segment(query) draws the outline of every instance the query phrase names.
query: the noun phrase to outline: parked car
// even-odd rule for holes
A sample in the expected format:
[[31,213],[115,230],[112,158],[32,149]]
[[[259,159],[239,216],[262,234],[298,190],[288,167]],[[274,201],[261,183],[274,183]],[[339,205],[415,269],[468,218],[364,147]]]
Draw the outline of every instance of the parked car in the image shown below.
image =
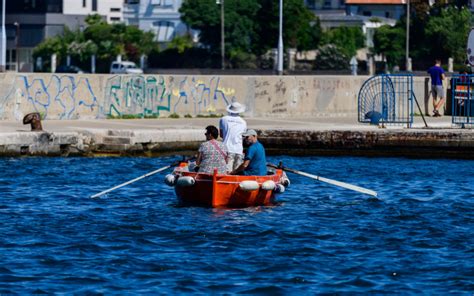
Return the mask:
[[134,62],[128,61],[124,61],[118,62],[120,61],[116,61],[111,63],[110,72],[112,74],[143,74],[143,70],[137,67],[137,66]]
[[86,73],[88,72],[84,71],[80,68],[76,66],[72,65],[62,65],[57,67],[55,72],[58,73],[77,73],[79,74]]

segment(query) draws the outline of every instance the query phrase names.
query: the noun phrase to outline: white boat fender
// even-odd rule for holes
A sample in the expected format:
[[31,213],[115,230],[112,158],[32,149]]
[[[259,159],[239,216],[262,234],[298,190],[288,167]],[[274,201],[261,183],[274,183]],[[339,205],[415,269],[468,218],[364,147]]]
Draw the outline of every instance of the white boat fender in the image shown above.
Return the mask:
[[248,180],[240,182],[239,186],[240,188],[241,189],[245,191],[253,191],[259,189],[259,184],[255,181]]
[[283,174],[281,178],[280,179],[280,183],[284,185],[283,186],[287,187],[290,186],[290,182],[291,183],[285,172],[283,172]]
[[286,189],[285,190],[285,186],[281,184],[277,184],[274,190],[275,193],[284,193]]
[[195,183],[195,179],[193,177],[189,176],[182,176],[177,179],[176,184],[177,186],[186,187],[193,186]]
[[276,183],[275,182],[271,180],[268,180],[263,183],[262,184],[261,188],[264,190],[268,190],[270,191],[275,189],[276,185]]
[[174,186],[176,182],[176,175],[172,174],[167,174],[164,181],[166,185],[170,186]]

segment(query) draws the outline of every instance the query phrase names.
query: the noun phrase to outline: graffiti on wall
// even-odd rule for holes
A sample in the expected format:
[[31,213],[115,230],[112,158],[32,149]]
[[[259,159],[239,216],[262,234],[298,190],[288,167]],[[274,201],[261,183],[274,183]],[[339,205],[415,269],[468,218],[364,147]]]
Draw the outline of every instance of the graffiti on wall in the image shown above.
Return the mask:
[[[53,75],[45,79],[41,78],[33,78],[23,75],[17,75],[12,86],[0,100],[0,118],[7,119],[15,118],[19,121],[27,112],[39,112],[46,119],[75,119],[85,115],[91,117],[97,117],[99,104],[93,90],[88,78],[84,77],[76,78],[72,76],[64,75],[63,76]],[[10,110],[14,112],[7,112]]]
[[112,116],[131,115],[141,115],[145,117],[152,115],[159,115],[161,111],[169,111],[170,107],[171,95],[165,85],[164,79],[160,76],[157,80],[154,76],[143,77],[145,76],[113,76],[107,80],[105,91],[105,97],[103,103],[103,109],[106,115]]
[[92,79],[91,76],[59,75],[16,75],[12,84],[0,99],[0,119],[14,119],[21,120],[23,116],[30,112],[38,112],[46,119],[67,119],[90,118],[119,117],[125,115],[130,115],[138,117],[163,117],[172,113],[196,115],[223,113],[226,107],[230,102],[235,101],[236,89],[228,87],[222,87],[220,77],[214,77],[170,76],[166,77],[149,75],[123,76],[117,75],[104,79]]
[[224,110],[229,103],[235,99],[235,89],[231,88],[224,88],[220,86],[220,78],[216,77],[210,78],[208,82],[194,77],[183,77],[177,78],[170,76],[167,80],[162,76],[145,76],[141,75],[133,76],[121,76],[117,75],[112,77],[107,80],[103,107],[105,115],[113,117],[128,115],[133,115],[146,117],[151,116],[161,117],[163,112],[194,115],[215,113],[218,110]]

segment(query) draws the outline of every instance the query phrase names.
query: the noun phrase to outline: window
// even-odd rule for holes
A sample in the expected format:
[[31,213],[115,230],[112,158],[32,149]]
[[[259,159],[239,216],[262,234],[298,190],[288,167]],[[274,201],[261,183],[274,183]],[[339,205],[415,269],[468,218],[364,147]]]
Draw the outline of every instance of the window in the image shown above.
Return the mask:
[[121,21],[120,17],[112,17],[109,19],[113,22],[117,22]]
[[174,1],[172,0],[151,0],[150,3],[151,5],[160,6],[172,6],[174,5]]
[[316,5],[316,0],[307,0],[307,7],[310,9],[315,9]]
[[7,49],[6,52],[6,69],[9,70],[17,70],[17,59],[16,50],[14,49]]
[[87,2],[86,4],[87,0],[83,0],[83,7],[86,7]]
[[62,13],[63,11],[63,5],[62,0],[50,0],[48,1],[47,2],[47,7],[46,9],[48,13]]
[[154,23],[156,39],[160,42],[166,42],[171,40],[174,34],[175,28],[174,29],[174,24],[172,22],[164,21],[160,21]]
[[97,11],[97,0],[92,0],[92,11]]
[[371,11],[363,11],[363,16],[372,16],[372,15]]
[[390,18],[390,12],[385,12],[385,16],[386,18]]
[[121,8],[110,8],[110,12],[120,12],[121,10]]

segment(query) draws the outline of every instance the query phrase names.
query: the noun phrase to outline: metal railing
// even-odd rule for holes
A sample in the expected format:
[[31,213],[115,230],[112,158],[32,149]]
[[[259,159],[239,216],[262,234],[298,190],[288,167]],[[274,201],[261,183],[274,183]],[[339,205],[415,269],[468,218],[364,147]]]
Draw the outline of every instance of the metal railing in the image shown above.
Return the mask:
[[453,75],[451,82],[452,100],[452,123],[463,127],[466,125],[474,126],[474,75],[462,74],[457,75]]
[[358,121],[362,123],[381,124],[405,124],[410,128],[413,122],[413,103],[414,99],[413,84],[413,75],[409,74],[382,74],[370,78],[364,82],[359,92],[358,99]]

